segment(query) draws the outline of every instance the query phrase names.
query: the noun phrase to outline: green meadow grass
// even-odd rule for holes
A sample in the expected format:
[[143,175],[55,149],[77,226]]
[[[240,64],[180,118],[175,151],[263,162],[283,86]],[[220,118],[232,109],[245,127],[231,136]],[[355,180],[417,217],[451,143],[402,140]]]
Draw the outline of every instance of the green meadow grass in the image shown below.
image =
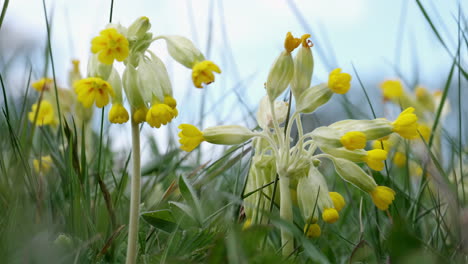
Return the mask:
[[[458,14],[458,50],[450,50],[421,2],[417,1],[419,7],[435,36],[453,57],[453,63],[447,76],[442,98],[444,103],[450,89],[458,89],[459,101],[451,113],[458,116],[457,138],[449,138],[440,120],[442,106],[436,113],[432,131],[439,129],[453,157],[444,162],[432,147],[435,143],[433,135],[426,144],[428,155],[427,160],[419,165],[433,178],[423,177],[420,181],[411,176],[408,167],[398,168],[387,162],[384,171],[372,173],[378,184],[386,185],[396,190],[396,199],[387,213],[377,210],[369,197],[360,191],[347,185],[333,172],[325,173],[328,183],[344,196],[347,202],[337,223],[322,225],[322,235],[316,239],[308,239],[303,235],[300,211],[295,207],[296,222],[292,224],[280,219],[278,207],[274,202],[267,213],[270,217],[269,224],[242,229],[244,216],[242,201],[248,194],[244,193],[252,152],[251,142],[227,148],[219,158],[200,163],[202,152],[187,153],[180,150],[177,142],[171,141],[167,150],[162,150],[155,140],[150,140],[151,162],[142,166],[141,213],[138,240],[138,263],[427,263],[468,263],[468,230],[468,215],[464,193],[458,193],[466,175],[463,162],[467,158],[461,129],[464,124],[460,92],[468,80],[461,51],[468,48],[466,21]],[[4,74],[0,72],[2,95],[0,126],[2,133],[0,139],[0,263],[124,263],[127,244],[131,155],[130,148],[125,154],[112,152],[112,141],[103,111],[94,111],[101,121],[99,130],[86,133],[87,127],[72,120],[60,123],[57,130],[48,126],[34,127],[26,115],[36,97],[30,90],[31,74],[24,85],[24,95],[13,98],[9,92],[23,87],[7,87]],[[281,255],[280,228],[287,228],[295,236],[296,248],[292,255],[285,257]],[[33,159],[46,154],[52,156],[53,164],[48,173],[37,173],[33,168]],[[54,59],[50,36],[48,17],[45,13],[49,39],[45,56],[55,78]],[[367,85],[360,80],[358,68],[351,74],[357,78],[373,115],[365,118],[375,118],[374,106],[367,93]],[[367,112],[350,103],[346,96],[344,107],[348,114]],[[0,28],[8,6],[8,0],[3,5],[0,17]],[[87,142],[94,142],[92,151],[86,151]],[[453,183],[448,176],[454,174],[459,178]],[[113,0],[109,9],[111,21]]]

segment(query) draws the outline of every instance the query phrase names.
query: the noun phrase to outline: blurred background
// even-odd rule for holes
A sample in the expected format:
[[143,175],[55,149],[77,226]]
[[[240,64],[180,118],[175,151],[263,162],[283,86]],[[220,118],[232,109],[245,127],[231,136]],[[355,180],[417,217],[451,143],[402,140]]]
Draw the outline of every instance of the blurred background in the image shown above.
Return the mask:
[[[113,22],[127,26],[140,16],[150,17],[154,34],[175,34],[187,36],[205,53],[207,58],[217,63],[224,72],[204,90],[192,88],[189,70],[169,59],[163,42],[154,43],[151,49],[166,61],[172,80],[175,96],[180,106],[179,117],[168,127],[157,130],[146,127],[145,134],[155,137],[164,147],[170,137],[176,136],[176,127],[182,123],[193,123],[204,127],[215,124],[243,124],[252,129],[256,126],[255,113],[258,102],[265,93],[263,86],[271,64],[283,48],[283,42],[286,32],[291,31],[296,37],[310,32],[315,60],[313,85],[327,80],[329,71],[337,67],[353,75],[352,90],[344,97],[335,97],[332,102],[317,111],[314,125],[326,124],[350,115],[343,110],[343,104],[350,104],[357,118],[370,118],[370,111],[357,77],[359,75],[379,117],[387,114],[381,103],[379,84],[385,79],[396,78],[403,80],[407,90],[412,90],[418,83],[432,91],[443,90],[457,48],[458,10],[467,10],[468,1],[421,1],[446,47],[439,41],[416,1],[397,0],[393,1],[354,0],[350,1],[331,0],[327,1],[261,0],[225,1],[221,0],[133,1],[122,1],[114,0]],[[42,0],[15,0],[10,2],[0,33],[0,71],[3,75],[6,87],[11,96],[22,96],[26,88],[29,72],[33,81],[45,76],[52,77],[51,64],[46,62],[47,34]],[[45,1],[51,27],[51,42],[56,77],[60,86],[66,87],[72,59],[79,59],[84,74],[90,50],[90,41],[108,23],[110,2],[106,0],[58,1]],[[114,148],[129,149],[130,138],[122,135],[129,133],[129,126],[125,125],[111,131],[121,136]],[[456,107],[456,89],[451,89],[448,96],[452,106]],[[100,122],[96,116],[95,126]],[[447,123],[455,122],[448,118]]]

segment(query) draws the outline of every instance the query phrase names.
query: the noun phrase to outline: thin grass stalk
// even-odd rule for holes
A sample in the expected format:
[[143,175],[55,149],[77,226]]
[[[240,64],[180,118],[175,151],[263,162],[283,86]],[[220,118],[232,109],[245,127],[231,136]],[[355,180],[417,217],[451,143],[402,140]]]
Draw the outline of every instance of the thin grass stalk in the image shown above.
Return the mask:
[[126,261],[127,264],[132,264],[136,263],[137,255],[137,247],[138,225],[140,197],[141,174],[140,161],[140,136],[139,127],[137,123],[131,117],[132,144],[132,158],[133,164],[131,182],[130,214],[129,219],[129,227],[127,248]]

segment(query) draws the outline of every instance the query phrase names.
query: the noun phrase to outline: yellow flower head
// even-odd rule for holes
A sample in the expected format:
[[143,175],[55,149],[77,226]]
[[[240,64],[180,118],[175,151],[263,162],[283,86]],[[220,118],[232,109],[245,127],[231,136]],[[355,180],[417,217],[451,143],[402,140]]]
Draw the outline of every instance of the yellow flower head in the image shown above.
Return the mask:
[[339,219],[339,215],[337,210],[334,208],[325,208],[322,214],[322,218],[325,222],[329,223],[333,223],[337,221]]
[[219,67],[211,61],[204,60],[206,61],[199,62],[195,64],[192,68],[192,80],[195,87],[199,88],[203,88],[202,83],[206,84],[207,85],[215,81],[215,77],[213,73],[213,72],[220,73],[221,73],[221,71]]
[[203,133],[196,127],[192,125],[188,124],[182,124],[177,128],[181,129],[181,130],[178,135],[180,138],[179,142],[181,143],[181,149],[187,152],[189,152],[195,149],[198,145],[205,140],[203,136]]
[[128,121],[129,119],[129,115],[127,111],[122,104],[118,103],[114,103],[116,104],[113,104],[108,116],[109,120],[111,123],[122,124]]
[[176,109],[177,104],[176,100],[172,97],[170,96],[165,96],[164,99],[164,104],[169,105],[172,109]]
[[142,123],[146,121],[146,116],[148,112],[148,108],[146,106],[142,106],[134,111],[133,115],[133,119],[135,123]]
[[392,144],[388,138],[386,139],[382,139],[374,140],[372,143],[372,148],[375,149],[382,149],[388,152],[391,149],[392,145]]
[[315,223],[316,224],[306,224],[304,227],[304,232],[308,238],[316,238],[320,237],[321,233],[321,229],[319,225]]
[[387,151],[379,149],[375,149],[373,150],[367,151],[367,155],[364,158],[364,160],[370,168],[377,171],[381,171],[384,167],[384,161],[386,160],[387,156]]
[[337,192],[329,192],[330,197],[334,205],[334,207],[338,212],[342,210],[343,209],[345,205],[345,201],[342,195]]
[[373,201],[377,208],[381,210],[387,210],[389,206],[393,201],[395,198],[395,192],[391,188],[384,186],[378,186],[370,193]]
[[343,94],[347,93],[351,86],[351,80],[352,78],[350,74],[341,72],[341,68],[337,68],[330,72],[328,82],[328,87],[334,92],[338,94]]
[[397,167],[402,168],[406,165],[406,155],[404,153],[400,152],[396,152],[394,155],[393,160],[393,162]]
[[114,91],[110,84],[100,78],[91,77],[89,78],[82,79],[74,83],[74,89],[77,95],[78,95],[77,100],[82,103],[84,107],[88,108],[92,106],[95,101],[97,108],[101,108],[109,103],[109,97],[114,97],[115,95]]
[[113,64],[114,59],[118,61],[123,61],[128,57],[129,51],[129,43],[125,36],[121,34],[114,28],[109,28],[101,31],[99,36],[93,38],[91,50],[94,54],[98,53],[98,59],[101,63],[109,65]]
[[421,123],[419,124],[418,125],[418,131],[424,140],[427,142],[429,141],[431,133],[431,128],[425,124]]
[[53,83],[53,79],[49,78],[41,78],[41,79],[37,81],[32,83],[31,86],[36,90],[40,92],[42,91],[46,91],[50,89],[52,87]]
[[302,41],[301,38],[296,38],[290,33],[292,32],[288,32],[285,39],[284,46],[287,52],[290,53],[300,45]]
[[47,156],[42,156],[40,160],[36,159],[33,160],[33,166],[36,173],[41,173],[39,172],[46,173],[50,170],[52,164],[52,160],[50,155],[45,155]]
[[417,120],[418,120],[417,116],[413,113],[416,110],[412,107],[408,107],[402,112],[400,114],[396,120],[392,123],[393,127],[393,131],[397,133],[401,136],[407,139],[413,139],[419,136],[418,132],[417,131],[418,127]]
[[[32,105],[32,110],[28,113],[28,117],[31,122],[34,123],[36,117],[36,121],[35,125],[39,126],[48,125],[53,125],[57,124],[57,120],[54,114],[54,109],[51,103],[47,100],[43,100],[39,103],[35,104]],[[37,119],[36,116],[36,111],[37,113]]]
[[382,90],[384,99],[389,100],[400,97],[403,95],[403,86],[400,80],[388,80],[383,82],[380,86]]
[[157,103],[152,106],[148,111],[146,115],[146,122],[152,127],[154,127],[159,128],[162,124],[165,125],[178,115],[178,114],[177,110],[170,107],[169,105],[161,103]]
[[349,150],[362,149],[366,146],[366,136],[364,133],[357,131],[350,131],[343,135],[340,139],[340,141],[345,148]]
[[311,35],[309,34],[305,34],[301,36],[301,42],[303,47],[308,48],[312,47],[313,45],[312,41],[309,39]]

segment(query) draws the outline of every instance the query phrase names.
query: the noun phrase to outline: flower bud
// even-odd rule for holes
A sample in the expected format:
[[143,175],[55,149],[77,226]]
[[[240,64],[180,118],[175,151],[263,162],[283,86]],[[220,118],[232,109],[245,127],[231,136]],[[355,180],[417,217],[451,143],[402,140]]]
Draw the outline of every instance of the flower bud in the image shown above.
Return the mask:
[[145,105],[145,101],[143,99],[141,91],[139,87],[139,78],[137,70],[131,65],[127,65],[127,66],[123,74],[122,80],[124,89],[128,100],[132,108],[138,109]]
[[373,120],[343,120],[332,124],[328,127],[338,130],[343,133],[345,133],[353,131],[357,131],[361,132],[365,135],[367,140],[373,140],[381,138],[391,134],[392,132],[392,126],[391,122],[384,118],[378,118]]
[[331,159],[334,164],[336,172],[342,177],[342,179],[352,184],[366,192],[371,192],[377,185],[372,177],[367,174],[357,165],[349,160],[338,158],[333,157]]
[[324,83],[311,87],[303,92],[299,98],[296,97],[296,108],[298,112],[303,113],[311,113],[315,111],[319,107],[323,105],[328,102],[334,93],[328,87],[326,83]]
[[159,36],[154,39],[163,39],[166,41],[169,54],[178,62],[186,67],[192,69],[195,63],[205,60],[204,56],[195,46],[190,40],[184,37],[175,35],[162,35],[164,36]]
[[294,59],[294,76],[291,83],[291,89],[296,100],[297,101],[303,92],[310,87],[313,71],[314,66],[314,62],[313,55],[311,49],[312,44],[309,39],[310,35],[306,34],[301,37],[302,45],[299,49]]
[[229,145],[234,145],[243,143],[248,140],[252,138],[255,134],[250,130],[242,126],[236,125],[226,125],[222,126],[216,126],[207,128],[203,130],[203,136],[206,141],[214,144]]
[[287,88],[293,77],[294,73],[294,63],[291,55],[288,51],[283,51],[277,58],[273,64],[268,75],[266,85],[267,93],[269,97],[270,101],[272,101],[278,97]]
[[[265,130],[269,128],[273,127],[273,116],[271,112],[271,104],[268,98],[268,96],[264,96],[260,102],[258,110],[256,115],[257,117],[257,121],[261,128]],[[274,107],[275,115],[279,124],[283,123],[286,119],[288,110],[288,103],[283,101],[278,101],[274,100]]]
[[127,33],[127,38],[130,40],[135,40],[141,38],[143,38],[148,31],[151,27],[148,17],[144,16],[142,16],[133,22],[129,27]]

